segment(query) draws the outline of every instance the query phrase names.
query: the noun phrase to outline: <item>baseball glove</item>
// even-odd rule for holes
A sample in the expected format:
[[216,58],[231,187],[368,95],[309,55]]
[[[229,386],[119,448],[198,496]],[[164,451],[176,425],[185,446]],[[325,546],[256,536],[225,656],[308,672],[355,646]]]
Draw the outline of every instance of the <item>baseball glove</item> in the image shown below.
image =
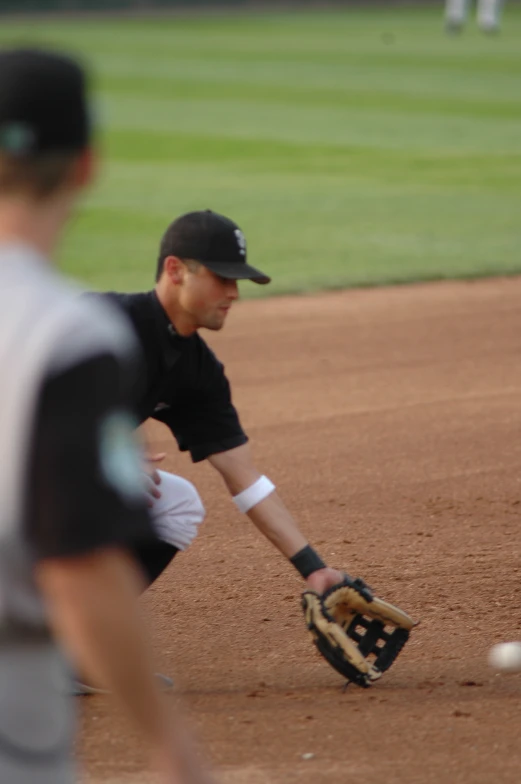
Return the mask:
[[415,622],[402,610],[374,596],[370,588],[359,578],[354,580],[346,574],[344,580],[326,591],[323,595],[307,589],[302,595],[302,602],[306,623],[318,650],[331,666],[350,681],[362,687],[368,687],[381,676],[393,663],[407,641]]

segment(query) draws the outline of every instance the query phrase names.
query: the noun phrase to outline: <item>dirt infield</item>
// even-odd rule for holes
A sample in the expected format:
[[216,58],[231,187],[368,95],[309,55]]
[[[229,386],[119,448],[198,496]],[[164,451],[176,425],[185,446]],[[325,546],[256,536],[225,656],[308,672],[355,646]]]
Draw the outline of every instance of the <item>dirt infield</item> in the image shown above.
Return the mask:
[[[248,302],[236,306],[223,333],[209,336],[232,380],[236,401],[260,466],[272,477],[311,540],[330,562],[363,577],[387,599],[399,603],[422,622],[395,667],[372,690],[342,689],[342,681],[312,650],[299,610],[300,579],[232,506],[217,474],[206,464],[194,466],[177,451],[165,428],[154,424],[147,431],[156,448],[169,451],[166,467],[197,483],[209,512],[203,532],[191,550],[179,557],[144,600],[161,669],[175,677],[184,701],[224,784],[344,784],[354,782],[399,784],[516,783],[521,779],[520,709],[521,676],[495,676],[486,665],[486,651],[494,641],[521,639],[521,329],[521,279],[335,293],[313,297]],[[81,750],[90,784],[134,784],[152,781],[140,743],[105,697],[85,699]]]

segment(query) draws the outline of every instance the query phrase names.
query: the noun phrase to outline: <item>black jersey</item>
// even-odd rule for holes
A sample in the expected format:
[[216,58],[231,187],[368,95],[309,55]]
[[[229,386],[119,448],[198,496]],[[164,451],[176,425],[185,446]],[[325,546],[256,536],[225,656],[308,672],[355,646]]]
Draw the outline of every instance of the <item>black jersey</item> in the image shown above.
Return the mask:
[[222,364],[200,336],[196,333],[189,337],[179,336],[168,319],[154,291],[144,293],[132,294],[109,293],[101,296],[119,305],[130,319],[139,340],[144,356],[145,371],[136,389],[137,407],[141,421],[151,417],[167,425],[175,437],[181,450],[190,452],[193,461],[197,462],[246,443],[248,439],[243,430],[231,398],[230,386]]

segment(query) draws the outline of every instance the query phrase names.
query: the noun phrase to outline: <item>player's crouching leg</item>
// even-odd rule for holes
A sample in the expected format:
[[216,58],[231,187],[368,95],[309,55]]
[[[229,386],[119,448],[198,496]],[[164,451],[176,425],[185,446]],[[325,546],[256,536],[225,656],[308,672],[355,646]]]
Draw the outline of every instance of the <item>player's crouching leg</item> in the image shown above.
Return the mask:
[[206,514],[204,506],[198,492],[192,483],[181,477],[167,472],[159,471],[161,481],[159,487],[162,496],[155,501],[151,511],[153,523],[159,538],[179,550],[186,550],[195,538]]
[[160,576],[169,565],[178,551],[187,549],[197,535],[198,529],[205,516],[205,510],[196,488],[184,478],[159,470],[160,482],[158,488],[162,497],[155,499],[151,511],[152,521],[158,537],[156,541],[138,544],[133,550],[134,554],[141,566],[148,587]]
[[[178,551],[187,549],[197,534],[199,525],[204,521],[205,510],[199,494],[193,484],[181,477],[159,470],[161,481],[159,485],[161,497],[155,500],[151,511],[151,515],[159,540],[139,544],[133,550],[134,555],[141,566],[145,580],[145,587],[150,586],[163,572],[169,565]],[[98,688],[94,685],[86,683],[84,677],[73,681],[72,692],[78,696],[106,693],[103,689]],[[156,679],[161,690],[166,691],[173,687],[173,681],[167,676],[156,672]]]

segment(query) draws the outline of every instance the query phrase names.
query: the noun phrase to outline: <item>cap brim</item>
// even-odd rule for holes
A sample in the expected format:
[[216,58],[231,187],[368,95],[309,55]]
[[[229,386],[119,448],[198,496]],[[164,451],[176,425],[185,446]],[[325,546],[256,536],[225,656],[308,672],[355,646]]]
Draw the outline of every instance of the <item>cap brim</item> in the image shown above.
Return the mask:
[[267,276],[259,270],[245,263],[221,262],[212,262],[200,261],[203,265],[222,278],[234,280],[250,280],[258,284],[267,284],[271,282],[271,278]]

